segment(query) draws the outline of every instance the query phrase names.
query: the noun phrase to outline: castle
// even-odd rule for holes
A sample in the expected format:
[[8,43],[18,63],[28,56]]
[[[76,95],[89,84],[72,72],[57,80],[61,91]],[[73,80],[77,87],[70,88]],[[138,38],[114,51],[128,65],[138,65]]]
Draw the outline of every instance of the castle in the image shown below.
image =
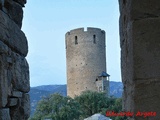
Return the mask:
[[72,30],[66,33],[65,37],[66,47],[67,68],[67,95],[73,98],[77,95],[80,95],[81,92],[87,90],[102,92],[106,92],[107,96],[109,92],[109,74],[106,73],[106,60],[105,35],[105,31],[98,28],[92,28],[88,27],[86,32],[85,30],[84,32],[84,28],[80,28]]

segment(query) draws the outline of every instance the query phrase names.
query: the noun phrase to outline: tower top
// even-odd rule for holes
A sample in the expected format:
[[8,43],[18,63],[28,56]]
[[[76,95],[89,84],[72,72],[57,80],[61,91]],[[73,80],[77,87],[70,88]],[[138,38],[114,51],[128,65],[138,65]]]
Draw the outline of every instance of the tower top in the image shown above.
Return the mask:
[[87,26],[87,30],[84,29],[86,28],[81,27],[83,28],[78,28],[71,30],[66,33],[66,35],[75,34],[77,34],[85,32],[98,32],[105,33],[105,31],[100,29],[101,28],[88,27]]

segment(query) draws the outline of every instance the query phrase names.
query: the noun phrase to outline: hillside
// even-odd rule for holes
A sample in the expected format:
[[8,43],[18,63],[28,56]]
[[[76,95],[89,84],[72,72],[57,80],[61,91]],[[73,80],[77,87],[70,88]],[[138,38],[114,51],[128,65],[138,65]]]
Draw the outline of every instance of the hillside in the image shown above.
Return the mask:
[[[41,100],[41,98],[49,95],[50,94],[59,93],[65,96],[67,95],[67,90],[66,85],[41,85],[43,86],[31,87],[30,93],[29,91],[30,96],[31,108],[31,114],[32,116],[36,108],[36,106],[39,100]],[[110,96],[119,97],[123,96],[122,95],[123,90],[123,86],[122,82],[116,82],[110,81]]]

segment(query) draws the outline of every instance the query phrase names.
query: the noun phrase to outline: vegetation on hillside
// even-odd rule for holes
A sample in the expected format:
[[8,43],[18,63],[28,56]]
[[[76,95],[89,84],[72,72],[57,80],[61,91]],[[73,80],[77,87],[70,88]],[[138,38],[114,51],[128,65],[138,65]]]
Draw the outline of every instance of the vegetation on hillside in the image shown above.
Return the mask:
[[[59,93],[64,96],[67,96],[67,86],[65,85],[41,85],[43,86],[31,87],[30,93],[29,91],[30,96],[31,108],[31,115],[32,117],[36,109],[38,101],[40,101],[41,100],[43,96],[49,96],[50,94]],[[110,89],[109,87],[110,93],[110,95],[115,97],[117,98],[121,98],[122,96],[123,86],[122,82],[118,82],[110,81],[109,83]]]
[[[69,97],[65,97],[59,94],[53,94],[47,97],[45,97],[38,103],[35,114],[33,116],[30,120],[43,120],[47,119],[58,120],[82,120],[96,113],[100,113],[104,115],[106,114],[106,111],[110,111],[119,112],[122,110],[122,99],[120,98],[112,98],[114,97],[109,98],[105,96],[105,93],[101,93],[90,91],[85,91],[79,96],[77,96],[73,99]],[[112,117],[112,120],[125,120],[125,118],[123,117]]]

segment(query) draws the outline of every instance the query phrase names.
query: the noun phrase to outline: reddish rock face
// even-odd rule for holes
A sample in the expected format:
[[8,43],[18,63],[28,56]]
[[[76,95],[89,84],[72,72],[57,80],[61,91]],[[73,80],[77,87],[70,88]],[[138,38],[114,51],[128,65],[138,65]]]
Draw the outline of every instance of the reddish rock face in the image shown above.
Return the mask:
[[24,33],[21,30],[22,20],[23,16],[23,12],[22,8],[26,2],[25,0],[0,0],[0,120],[27,120],[29,116],[30,112],[30,104],[29,97],[28,93],[30,89],[29,78],[29,67],[27,62],[25,58],[28,52],[28,45],[27,40]]
[[[157,113],[155,117],[150,117],[144,118],[147,120],[155,120],[160,119],[160,104],[159,100],[160,96],[159,92],[160,90],[160,63],[159,65],[160,59],[160,42],[159,37],[160,39],[160,17],[159,19],[160,13],[160,0],[119,0],[120,8],[120,31],[121,53],[121,57],[122,79],[124,86],[123,101],[123,107],[125,111],[131,111],[135,113],[138,111],[144,112],[148,112],[152,111]],[[144,120],[143,117],[137,116],[132,119],[139,120]]]

